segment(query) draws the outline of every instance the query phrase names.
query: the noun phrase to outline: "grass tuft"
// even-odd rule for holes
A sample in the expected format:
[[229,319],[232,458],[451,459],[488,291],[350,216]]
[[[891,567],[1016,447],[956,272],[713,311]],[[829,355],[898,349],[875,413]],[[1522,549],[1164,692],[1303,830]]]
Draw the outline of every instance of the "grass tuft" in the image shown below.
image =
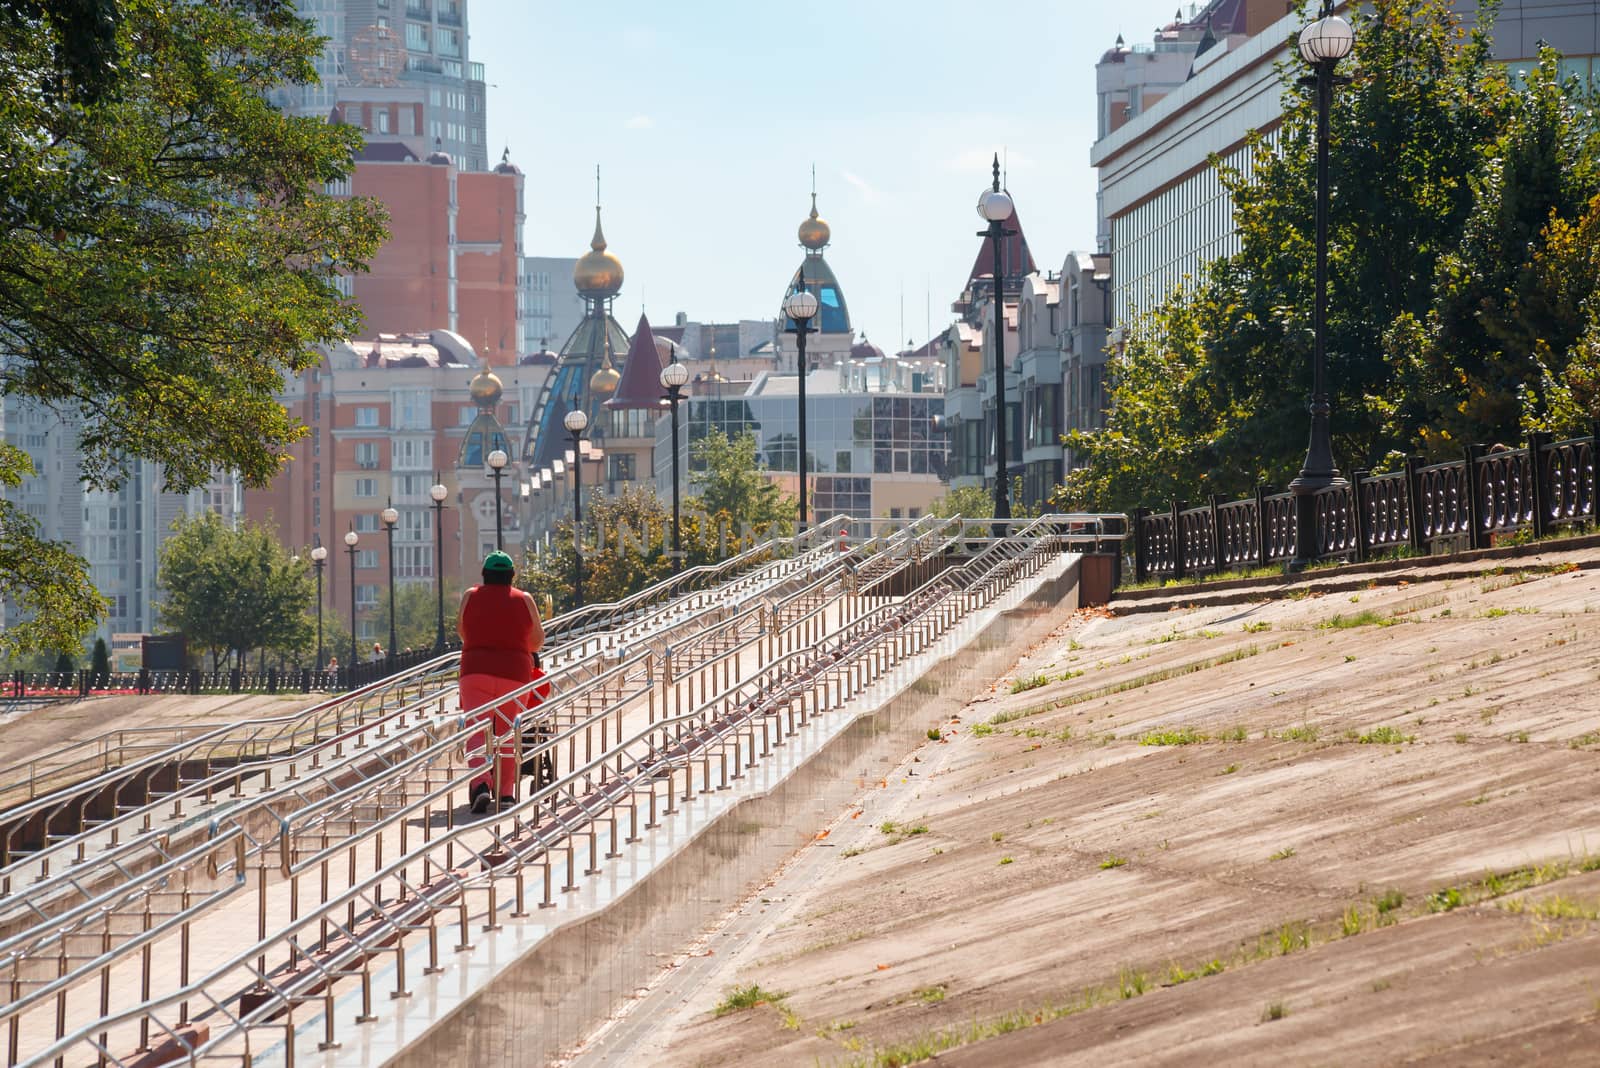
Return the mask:
[[765,1004],[778,1004],[789,995],[785,992],[775,992],[766,990],[755,982],[744,986],[735,986],[726,990],[723,998],[715,1008],[715,1016],[720,1017],[749,1008]]
[[1166,728],[1147,732],[1138,740],[1141,746],[1179,746],[1203,743],[1209,740],[1209,735],[1188,726],[1180,728]]

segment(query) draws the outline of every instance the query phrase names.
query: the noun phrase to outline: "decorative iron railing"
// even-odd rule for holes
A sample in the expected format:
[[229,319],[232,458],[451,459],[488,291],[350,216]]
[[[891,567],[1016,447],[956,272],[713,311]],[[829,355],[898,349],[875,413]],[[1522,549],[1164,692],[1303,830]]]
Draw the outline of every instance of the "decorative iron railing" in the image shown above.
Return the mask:
[[[1407,548],[1419,554],[1489,547],[1496,538],[1525,532],[1539,538],[1564,526],[1600,524],[1600,471],[1595,463],[1600,427],[1588,437],[1552,442],[1547,434],[1534,434],[1524,448],[1469,446],[1460,460],[1428,465],[1412,457],[1400,471],[1375,476],[1356,470],[1347,484],[1317,491],[1315,502],[1316,559],[1362,561],[1374,554]],[[1134,580],[1196,578],[1208,574],[1286,563],[1297,556],[1295,496],[1291,493],[1268,494],[1259,488],[1253,497],[1227,502],[1217,495],[1198,508],[1177,500],[1167,512],[1134,511]]]

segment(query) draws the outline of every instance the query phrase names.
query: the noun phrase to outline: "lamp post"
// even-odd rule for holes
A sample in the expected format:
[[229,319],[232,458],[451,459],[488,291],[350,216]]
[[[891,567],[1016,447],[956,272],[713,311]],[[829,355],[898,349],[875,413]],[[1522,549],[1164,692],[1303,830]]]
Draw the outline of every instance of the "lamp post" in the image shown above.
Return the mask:
[[1319,491],[1346,484],[1335,465],[1331,448],[1330,418],[1331,408],[1326,383],[1327,258],[1329,194],[1329,115],[1337,63],[1353,49],[1354,32],[1348,22],[1333,13],[1333,0],[1323,0],[1319,17],[1300,32],[1298,44],[1300,55],[1315,72],[1301,79],[1301,84],[1314,88],[1316,96],[1317,147],[1315,221],[1315,269],[1313,387],[1309,407],[1311,421],[1308,448],[1303,467],[1290,486],[1296,502],[1296,547],[1290,570],[1302,570],[1317,558],[1319,547],[1316,532],[1316,496]]
[[573,502],[573,534],[576,607],[582,607],[584,602],[583,587],[583,562],[581,540],[581,473],[583,433],[588,425],[588,417],[581,408],[575,407],[564,416],[564,425],[573,440],[572,463],[574,493]]
[[798,397],[798,423],[799,523],[797,533],[803,533],[807,525],[808,496],[807,491],[806,384],[807,371],[806,340],[811,318],[816,315],[819,307],[818,299],[805,288],[805,281],[802,267],[795,291],[784,301],[784,311],[793,322],[797,345]]
[[395,606],[395,569],[393,545],[395,528],[400,515],[391,502],[380,514],[386,530],[389,580],[389,643],[385,660],[386,665],[392,670],[395,662],[396,629]]
[[316,670],[320,673],[324,666],[323,629],[323,571],[328,553],[327,547],[321,546],[320,541],[311,551],[316,581],[317,625],[317,645]]
[[358,533],[351,528],[344,537],[347,554],[349,558],[350,574],[351,631],[349,669],[353,670],[358,661],[356,641],[356,564],[357,546],[359,539]]
[[[679,425],[678,406],[683,396],[682,390],[689,380],[688,368],[677,361],[675,349],[671,361],[660,372],[659,381],[666,394],[665,398],[671,408],[671,436],[673,523],[673,545],[674,571],[682,571],[680,488]],[[802,522],[804,513],[802,503]]]
[[[436,583],[438,610],[436,639],[434,651],[436,655],[442,654],[445,646],[443,576],[442,513],[449,489],[437,480],[430,488],[430,496],[433,502],[432,507],[435,513],[436,539]],[[440,477],[436,471],[436,480]]]
[[996,450],[997,474],[994,492],[994,519],[993,532],[996,537],[1005,537],[1010,516],[1009,492],[1007,411],[1005,397],[1003,286],[1003,242],[1006,237],[1015,235],[1017,231],[1005,229],[1003,223],[1013,215],[1013,201],[1001,188],[999,159],[997,153],[994,158],[992,187],[981,193],[976,210],[990,225],[978,234],[993,241],[993,325],[995,368]]
[[502,527],[501,480],[503,476],[503,470],[508,462],[508,454],[503,450],[497,449],[490,452],[487,458],[487,462],[492,471],[495,487],[496,543],[496,550],[503,549]]

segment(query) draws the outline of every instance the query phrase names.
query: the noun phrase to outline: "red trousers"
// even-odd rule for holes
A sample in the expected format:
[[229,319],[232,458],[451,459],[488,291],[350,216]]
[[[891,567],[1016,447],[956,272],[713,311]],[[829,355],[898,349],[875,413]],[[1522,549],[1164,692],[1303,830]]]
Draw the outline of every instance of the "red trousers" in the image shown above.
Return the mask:
[[[483,768],[483,773],[473,778],[470,790],[475,793],[480,783],[486,785],[497,798],[512,798],[516,797],[519,774],[517,755],[517,741],[512,732],[514,720],[521,713],[538,705],[549,692],[548,684],[521,695],[494,702],[522,688],[526,683],[486,674],[460,675],[458,686],[462,713],[473,713],[482,706],[490,706],[474,714],[474,723],[483,725],[470,736],[467,745],[469,768]],[[493,748],[493,768],[489,767],[488,751]]]

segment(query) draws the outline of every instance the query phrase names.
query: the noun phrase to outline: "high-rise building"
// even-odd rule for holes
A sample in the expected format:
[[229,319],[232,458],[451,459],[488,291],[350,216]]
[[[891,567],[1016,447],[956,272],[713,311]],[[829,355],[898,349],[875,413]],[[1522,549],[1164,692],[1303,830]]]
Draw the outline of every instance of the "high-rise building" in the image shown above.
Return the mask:
[[351,276],[351,290],[365,317],[364,338],[383,333],[424,333],[439,326],[467,337],[478,357],[494,366],[512,366],[529,350],[523,349],[521,236],[523,223],[523,175],[507,156],[490,172],[461,172],[447,153],[435,152],[420,161],[402,144],[367,143],[358,155],[348,192],[377,199],[388,209],[390,236],[371,261],[368,270]]
[[449,154],[462,171],[479,172],[489,169],[483,67],[469,59],[468,0],[297,0],[298,11],[328,40],[316,66],[322,84],[277,92],[276,103],[298,114],[325,115],[337,104],[348,121],[363,128],[370,142],[404,143],[418,159],[435,150]]
[[[309,429],[271,487],[244,492],[244,510],[253,520],[273,524],[284,544],[309,547],[319,543],[330,547],[324,585],[325,611],[347,619],[351,609],[351,567],[354,571],[355,635],[366,642],[388,640],[376,631],[380,601],[388,582],[388,535],[379,516],[389,503],[400,513],[394,536],[396,582],[433,584],[439,574],[440,549],[429,489],[437,483],[448,489],[442,520],[443,576],[447,588],[473,581],[482,556],[495,547],[494,482],[486,461],[495,448],[515,456],[503,428],[519,422],[527,396],[536,396],[551,366],[533,361],[490,372],[464,337],[444,329],[419,334],[387,335],[333,345],[321,364],[285,384],[280,400]],[[515,554],[523,536],[517,504],[521,489],[514,468],[508,466],[501,480],[501,541]],[[344,538],[352,530],[358,537],[354,558],[345,553]]]
[[[5,442],[28,455],[36,471],[18,486],[0,491],[38,525],[40,537],[66,543],[87,561],[90,579],[110,605],[95,634],[110,641],[114,633],[151,633],[159,629],[157,576],[161,551],[178,519],[211,510],[232,524],[243,511],[242,492],[237,479],[220,471],[208,484],[185,493],[167,492],[161,466],[140,460],[130,461],[125,479],[117,489],[91,490],[82,480],[83,458],[78,446],[78,425],[46,406],[21,397],[7,396],[0,408],[0,422]],[[0,626],[17,609],[0,599]]]
[[523,340],[519,351],[525,354],[550,349],[570,336],[584,316],[585,302],[579,295],[573,279],[577,258],[526,256],[523,265],[523,302],[522,306]]

